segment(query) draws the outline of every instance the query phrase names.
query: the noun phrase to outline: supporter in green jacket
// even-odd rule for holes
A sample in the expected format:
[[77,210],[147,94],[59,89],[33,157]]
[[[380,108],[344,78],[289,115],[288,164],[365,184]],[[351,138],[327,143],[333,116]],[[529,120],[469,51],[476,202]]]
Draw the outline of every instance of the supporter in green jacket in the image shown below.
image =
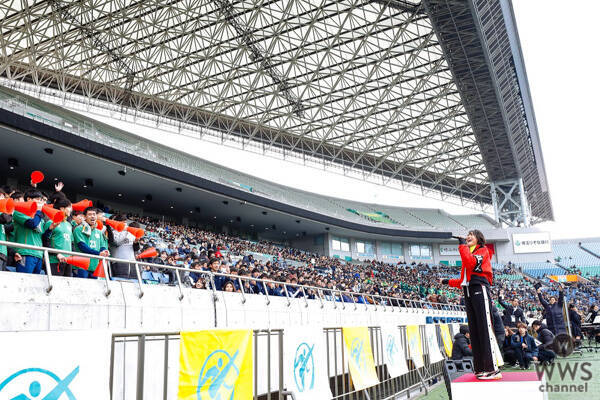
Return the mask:
[[[44,224],[44,238],[51,248],[61,250],[72,251],[73,229],[71,224],[67,219],[70,215],[72,210],[70,201],[65,198],[58,198],[54,203],[54,208],[63,212],[65,218],[62,222],[56,223],[49,220]],[[65,255],[58,253],[50,253],[49,258],[52,274],[54,275],[72,277],[72,267],[64,261],[70,255]]]
[[[34,201],[37,205],[37,210],[33,218],[18,211],[13,212],[13,222],[14,228],[12,241],[18,243],[42,247],[43,219],[42,209],[44,202],[42,193],[35,189],[31,189],[25,193],[24,197],[25,201]],[[15,251],[16,271],[20,272],[38,274],[41,272],[43,264],[43,251],[15,247]]]
[[[107,249],[107,240],[103,232],[97,229],[97,210],[93,207],[89,207],[84,210],[84,222],[75,228],[73,235],[76,251],[93,255],[108,256],[111,255]],[[76,268],[77,276],[83,278],[94,278],[93,273],[97,267],[100,260],[91,258],[88,270]]]

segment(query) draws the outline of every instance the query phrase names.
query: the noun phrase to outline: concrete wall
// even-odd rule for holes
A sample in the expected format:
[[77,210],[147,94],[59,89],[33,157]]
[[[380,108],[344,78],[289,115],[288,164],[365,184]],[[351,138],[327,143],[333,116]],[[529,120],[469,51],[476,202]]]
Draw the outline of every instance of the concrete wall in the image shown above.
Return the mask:
[[388,323],[399,325],[425,323],[426,316],[465,316],[444,311],[405,309],[378,306],[345,304],[324,301],[323,305],[317,300],[291,299],[273,297],[267,298],[261,295],[246,295],[245,303],[241,293],[216,292],[217,302],[212,301],[212,292],[205,290],[183,289],[184,298],[179,300],[179,288],[162,285],[141,285],[145,295],[139,298],[140,288],[136,283],[124,282],[111,282],[111,295],[104,296],[105,286],[101,281],[59,277],[52,278],[53,290],[46,294],[47,276],[0,272],[0,331],[109,329],[114,332],[138,331],[151,332],[207,329],[215,327],[224,328],[237,327],[275,329],[293,325],[314,325],[328,327],[358,325],[376,326]]
[[[184,296],[180,301],[178,288],[160,285],[142,285],[143,297],[138,283],[122,282],[111,282],[111,294],[106,297],[104,281],[57,277],[51,279],[53,289],[47,294],[48,280],[46,276],[0,272],[0,331],[91,330],[107,330],[113,333],[140,332],[151,333],[220,328],[246,328],[275,329],[309,325],[321,327],[401,325],[410,324],[425,324],[427,316],[465,317],[464,313],[432,310],[395,308],[378,306],[345,304],[314,300],[276,298],[250,294],[244,298],[240,293],[217,292],[215,302],[212,291],[184,289]],[[122,341],[115,343],[113,400],[135,399],[138,350],[137,342],[133,338],[126,343]],[[162,336],[146,342],[144,376],[144,400],[163,400],[163,380],[165,357],[165,342]],[[271,337],[270,347],[265,336],[256,342],[257,393],[265,393],[278,382],[278,357],[276,337]],[[167,399],[176,399],[179,364],[179,339],[168,340],[167,375]],[[330,349],[341,354],[342,341],[338,330],[336,350]],[[271,367],[269,372],[266,358],[270,351]],[[342,374],[341,361],[337,368],[337,373]],[[329,372],[332,376],[336,373],[335,367]]]

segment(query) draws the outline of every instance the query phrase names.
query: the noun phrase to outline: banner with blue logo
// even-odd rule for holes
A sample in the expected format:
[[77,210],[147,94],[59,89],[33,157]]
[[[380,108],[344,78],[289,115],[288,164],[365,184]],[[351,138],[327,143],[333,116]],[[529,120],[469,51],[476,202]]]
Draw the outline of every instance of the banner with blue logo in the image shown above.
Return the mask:
[[422,345],[420,331],[418,325],[406,325],[406,335],[409,351],[410,356],[416,368],[420,368],[424,366]]
[[405,353],[400,341],[400,331],[397,326],[390,325],[381,327],[381,334],[383,349],[384,360],[388,368],[391,378],[395,378],[407,373],[409,372],[406,362]]
[[368,327],[359,327],[351,328],[343,327],[343,335],[347,360],[352,381],[356,390],[362,390],[380,383],[376,372]]
[[181,332],[180,347],[180,368],[179,377],[178,400],[239,400],[253,398],[253,359],[252,330],[209,330],[197,332]]
[[329,384],[326,360],[326,350],[323,331],[321,328],[303,327],[286,327],[284,337],[284,380],[287,390],[293,392],[296,400],[332,399],[332,395]]
[[451,357],[452,349],[453,346],[452,337],[450,333],[449,326],[448,324],[440,324],[440,331],[445,351],[448,357]]
[[14,332],[0,333],[0,400],[105,400],[110,398],[109,391],[110,333],[99,331],[44,331],[42,332]]
[[426,324],[425,327],[425,335],[427,340],[427,344],[430,363],[438,362],[444,359],[440,351],[438,339],[436,329],[436,325],[432,324]]

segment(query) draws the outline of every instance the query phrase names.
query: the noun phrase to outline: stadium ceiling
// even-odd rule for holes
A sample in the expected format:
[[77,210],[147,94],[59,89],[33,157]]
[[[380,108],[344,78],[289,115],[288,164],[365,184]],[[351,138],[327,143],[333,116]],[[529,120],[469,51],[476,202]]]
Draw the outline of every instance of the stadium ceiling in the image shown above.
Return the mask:
[[[517,80],[519,65],[495,64],[493,43],[510,53],[515,43],[510,43],[503,17],[498,0],[453,1],[449,0],[402,1],[252,0],[139,0],[22,1],[8,0],[0,2],[0,76],[106,101],[123,107],[214,129],[248,142],[259,142],[265,147],[295,152],[383,177],[382,182],[393,179],[470,201],[491,204],[490,182],[522,178],[534,217],[540,220],[553,219],[543,168],[533,113],[527,98],[523,103]],[[508,95],[503,97],[501,84],[507,86]],[[487,32],[486,24],[496,24]]]

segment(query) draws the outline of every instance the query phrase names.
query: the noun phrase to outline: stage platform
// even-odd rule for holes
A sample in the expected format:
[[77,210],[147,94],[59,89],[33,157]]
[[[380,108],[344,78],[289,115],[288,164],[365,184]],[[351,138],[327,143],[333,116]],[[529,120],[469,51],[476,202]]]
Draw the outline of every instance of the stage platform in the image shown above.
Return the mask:
[[466,374],[453,380],[451,384],[452,398],[456,400],[469,400],[473,399],[482,400],[505,400],[516,395],[526,395],[527,400],[545,400],[548,398],[546,393],[540,390],[540,386],[545,385],[545,379],[542,373],[541,379],[536,372],[525,371],[523,372],[503,372],[501,380],[478,380],[473,373]]

